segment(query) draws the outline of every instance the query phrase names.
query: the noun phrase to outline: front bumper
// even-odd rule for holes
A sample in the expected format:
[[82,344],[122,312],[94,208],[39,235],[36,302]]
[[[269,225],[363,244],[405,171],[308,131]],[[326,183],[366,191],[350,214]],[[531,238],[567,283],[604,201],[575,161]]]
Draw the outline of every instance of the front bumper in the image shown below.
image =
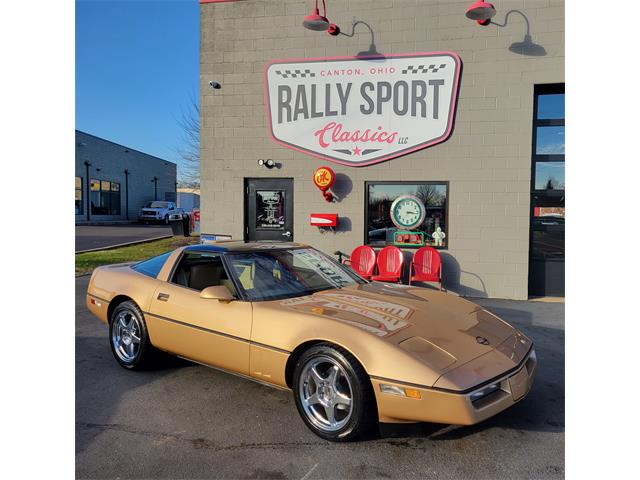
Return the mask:
[[[439,389],[408,385],[384,379],[371,378],[377,402],[380,422],[396,423],[411,422],[427,422],[460,425],[472,425],[487,419],[508,408],[524,398],[531,388],[537,367],[536,353],[532,349],[525,361],[514,370],[482,384],[468,392],[460,393]],[[383,384],[402,388],[409,388],[420,393],[420,398],[411,398],[406,396],[384,393],[380,390]],[[477,400],[472,401],[473,394],[496,382],[500,386],[497,390]]]

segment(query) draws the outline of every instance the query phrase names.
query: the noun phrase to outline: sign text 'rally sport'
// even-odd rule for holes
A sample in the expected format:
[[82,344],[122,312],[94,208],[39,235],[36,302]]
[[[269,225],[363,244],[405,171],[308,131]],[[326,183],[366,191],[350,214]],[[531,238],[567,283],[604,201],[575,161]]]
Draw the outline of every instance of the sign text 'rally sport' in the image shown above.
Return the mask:
[[265,66],[265,88],[270,131],[275,141],[287,147],[342,164],[356,166],[368,165],[390,159],[444,141],[450,134],[454,118],[460,71],[460,59],[454,52],[400,54],[387,56],[284,60],[271,62]]

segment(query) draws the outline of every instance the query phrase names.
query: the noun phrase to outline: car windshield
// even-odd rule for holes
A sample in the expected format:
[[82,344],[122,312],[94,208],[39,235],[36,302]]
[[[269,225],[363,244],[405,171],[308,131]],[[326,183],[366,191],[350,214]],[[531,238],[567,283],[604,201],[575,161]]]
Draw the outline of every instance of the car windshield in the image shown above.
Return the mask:
[[308,295],[323,290],[364,283],[365,281],[349,270],[317,250],[310,248],[298,248],[296,249],[281,249],[228,254],[226,258],[232,274],[245,297],[250,301],[273,300]]
[[168,202],[158,201],[152,201],[154,202],[150,202],[145,206],[148,208],[167,208],[168,206]]

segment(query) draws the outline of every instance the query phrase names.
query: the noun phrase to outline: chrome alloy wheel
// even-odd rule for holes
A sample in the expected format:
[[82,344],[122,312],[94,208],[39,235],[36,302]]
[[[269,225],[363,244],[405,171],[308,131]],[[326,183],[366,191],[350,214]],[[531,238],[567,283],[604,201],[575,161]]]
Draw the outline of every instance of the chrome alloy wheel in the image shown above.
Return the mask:
[[353,391],[347,373],[339,363],[331,357],[322,355],[313,358],[305,364],[301,374],[298,389],[298,394],[307,418],[319,429],[330,432],[339,430],[345,426],[351,417],[353,406]]
[[141,331],[139,322],[135,314],[129,310],[123,310],[116,315],[113,325],[111,339],[114,350],[119,358],[126,363],[130,363],[135,360],[140,350],[141,341],[140,334]]

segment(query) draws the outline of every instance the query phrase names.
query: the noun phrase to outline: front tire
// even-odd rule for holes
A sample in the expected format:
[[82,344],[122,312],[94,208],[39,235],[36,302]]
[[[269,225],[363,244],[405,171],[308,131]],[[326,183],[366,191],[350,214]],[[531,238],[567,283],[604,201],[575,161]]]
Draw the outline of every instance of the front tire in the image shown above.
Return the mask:
[[169,224],[169,219],[168,215],[165,215],[164,218],[164,224],[167,225]]
[[324,439],[338,442],[349,441],[364,437],[371,432],[377,421],[377,412],[374,395],[369,377],[356,359],[347,351],[331,344],[323,343],[314,346],[305,351],[297,361],[294,372],[293,391],[297,408],[304,422],[315,434]]
[[126,301],[119,304],[112,313],[109,323],[109,335],[111,351],[119,365],[126,369],[133,370],[141,370],[149,367],[152,362],[156,349],[151,345],[144,317],[141,311],[133,301]]

